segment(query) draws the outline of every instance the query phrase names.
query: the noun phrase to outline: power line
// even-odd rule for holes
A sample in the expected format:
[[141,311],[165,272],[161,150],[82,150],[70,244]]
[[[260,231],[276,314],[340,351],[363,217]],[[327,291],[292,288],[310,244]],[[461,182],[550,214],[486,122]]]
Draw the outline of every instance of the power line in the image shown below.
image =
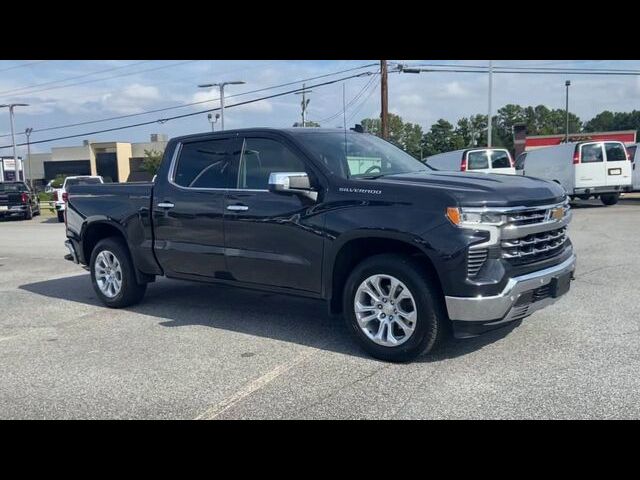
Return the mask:
[[0,91],[0,95],[8,94],[25,90],[30,90],[41,86],[64,82],[81,78],[85,78],[85,77],[122,69],[141,64],[150,62],[150,60],[146,60],[144,61],[136,62],[122,66],[113,67],[111,68],[66,78],[44,82],[23,87],[21,87],[3,91]]
[[50,60],[38,60],[40,61],[35,61],[14,66],[3,69],[0,70],[0,72],[3,72],[11,70],[25,67],[30,66],[37,64],[43,63],[48,61]]
[[344,109],[342,109],[331,116],[315,121],[321,124],[332,120],[343,114],[345,110],[348,110],[354,102],[355,102],[360,98],[376,79],[376,75],[380,72],[376,72],[354,97],[348,102],[344,105]]
[[[538,71],[557,71],[563,73],[570,72],[601,73],[629,73],[640,74],[640,70],[636,69],[601,68],[593,67],[544,67],[532,65],[530,66],[504,66],[494,66],[494,71],[501,70],[505,70]],[[488,65],[443,64],[439,64],[429,63],[427,64],[408,64],[403,66],[412,68],[419,67],[438,67],[447,68],[470,69],[483,69],[488,71]]]
[[357,113],[358,113],[371,97],[377,90],[379,85],[378,83],[375,83],[371,89],[368,94],[360,104],[356,108],[350,115],[347,120],[349,122],[354,118]]
[[195,60],[189,60],[166,65],[165,65],[133,72],[127,72],[122,74],[109,76],[107,77],[62,85],[55,86],[37,90],[33,90],[25,92],[19,92],[17,96],[24,96],[51,90],[64,88],[96,82],[127,76],[136,75],[142,73],[173,67],[197,61]]
[[[164,124],[169,121],[189,117],[220,110],[219,106],[218,108],[209,109],[170,117],[157,119],[152,121],[143,122],[90,132],[30,142],[31,145],[43,143],[47,143],[55,141],[92,135],[148,125],[156,123]],[[301,87],[295,89],[241,102],[225,107],[226,108],[232,108],[260,101],[278,97],[296,93],[301,91]],[[309,86],[308,88],[315,88],[333,84],[366,75],[371,75],[375,72],[365,72]],[[11,148],[13,145],[3,145],[0,149]],[[23,146],[27,143],[22,143],[15,146]]]
[[[166,111],[202,104],[219,101],[219,98],[188,103],[174,106],[156,109],[130,114],[123,115],[100,119],[81,122],[38,129],[34,129],[33,132],[41,132],[67,128],[110,121],[117,120]],[[307,81],[311,81],[362,69],[377,65],[372,63],[326,74],[276,85],[230,95],[224,98],[232,98],[288,86]],[[0,138],[10,136],[10,134],[2,134]],[[25,135],[22,131],[19,135]]]

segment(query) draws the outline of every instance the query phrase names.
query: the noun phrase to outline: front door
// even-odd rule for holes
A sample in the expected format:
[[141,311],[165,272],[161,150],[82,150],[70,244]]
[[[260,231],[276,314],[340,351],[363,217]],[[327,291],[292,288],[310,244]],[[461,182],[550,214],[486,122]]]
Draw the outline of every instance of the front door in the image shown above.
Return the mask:
[[312,180],[312,185],[318,189],[318,181],[304,156],[293,145],[285,144],[281,138],[265,136],[249,136],[244,139],[242,154],[236,173],[236,188],[229,190],[225,204],[225,242],[228,268],[232,278],[240,282],[274,286],[319,293],[321,288],[321,269],[323,249],[322,223],[323,215],[315,210],[316,203],[310,199],[291,194],[272,193],[267,189],[270,172],[307,172]]
[[580,150],[580,162],[575,165],[576,184],[576,188],[586,188],[601,187],[606,185],[606,179],[604,157],[604,150],[603,143],[586,143],[579,146]]
[[155,249],[159,261],[168,276],[188,278],[228,278],[224,251],[224,238],[223,219],[225,195],[231,181],[231,171],[240,156],[238,137],[229,136],[189,141],[177,146],[167,180],[158,182],[154,195]]
[[632,181],[631,176],[631,165],[627,158],[626,150],[623,144],[619,142],[605,142],[605,164],[606,186],[623,186],[630,185]]

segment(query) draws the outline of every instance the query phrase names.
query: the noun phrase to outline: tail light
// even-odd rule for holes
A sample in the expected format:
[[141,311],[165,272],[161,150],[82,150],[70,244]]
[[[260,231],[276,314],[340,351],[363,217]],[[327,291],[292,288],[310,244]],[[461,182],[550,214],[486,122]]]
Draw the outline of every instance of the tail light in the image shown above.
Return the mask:
[[21,195],[21,202],[25,204],[28,203],[28,194],[23,192]]
[[579,164],[580,162],[580,147],[578,144],[575,148],[573,158],[573,164]]
[[68,202],[68,194],[67,192],[63,192],[62,195],[62,201],[67,202]]
[[464,152],[462,157],[460,166],[460,170],[461,172],[465,172],[467,169],[467,158],[466,152]]

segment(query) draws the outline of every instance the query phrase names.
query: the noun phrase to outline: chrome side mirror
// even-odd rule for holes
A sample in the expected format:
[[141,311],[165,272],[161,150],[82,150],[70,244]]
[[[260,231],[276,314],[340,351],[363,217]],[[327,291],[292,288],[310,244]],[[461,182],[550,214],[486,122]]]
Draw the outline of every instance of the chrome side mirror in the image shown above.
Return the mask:
[[269,180],[269,191],[276,193],[295,194],[308,198],[314,201],[317,201],[317,192],[312,189],[308,174],[304,172],[276,172],[270,173]]

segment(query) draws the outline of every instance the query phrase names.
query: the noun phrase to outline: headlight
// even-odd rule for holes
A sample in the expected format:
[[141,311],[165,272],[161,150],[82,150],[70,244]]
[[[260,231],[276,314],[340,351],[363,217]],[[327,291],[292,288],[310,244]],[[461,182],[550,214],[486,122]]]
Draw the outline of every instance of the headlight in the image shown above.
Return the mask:
[[472,227],[478,225],[499,225],[505,222],[503,214],[494,212],[486,212],[478,211],[478,209],[467,209],[459,207],[448,207],[446,213],[447,218],[455,225],[460,226],[467,226]]

